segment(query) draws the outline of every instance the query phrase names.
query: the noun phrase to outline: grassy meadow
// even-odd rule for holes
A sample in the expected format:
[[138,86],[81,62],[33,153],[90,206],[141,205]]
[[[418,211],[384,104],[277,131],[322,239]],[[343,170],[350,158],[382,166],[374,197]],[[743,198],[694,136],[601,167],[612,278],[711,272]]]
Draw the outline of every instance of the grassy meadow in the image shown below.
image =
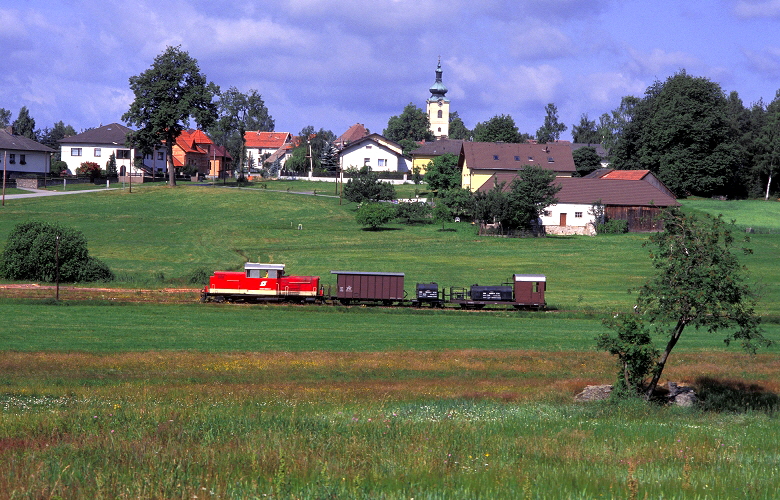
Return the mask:
[[[17,289],[0,289],[0,498],[775,498],[780,486],[779,435],[780,348],[776,345],[753,356],[723,345],[722,336],[687,330],[669,362],[663,379],[695,385],[703,401],[697,408],[677,408],[631,403],[574,404],[572,396],[586,385],[613,382],[615,361],[592,347],[603,317],[634,305],[626,289],[640,285],[651,272],[643,235],[517,239],[478,237],[469,224],[403,226],[394,224],[381,231],[364,231],[354,223],[354,204],[340,205],[332,184],[295,182],[256,184],[245,189],[184,185],[173,189],[159,186],[8,201],[0,213],[0,243],[17,223],[32,219],[54,220],[85,232],[91,254],[103,260],[118,274],[118,282],[88,299],[65,289],[58,303],[44,296],[52,290],[38,289],[26,296]],[[329,306],[320,307],[200,304],[190,277],[217,269],[240,269],[246,260],[285,263],[289,273],[320,275],[327,285],[333,269],[405,272],[408,292],[420,280],[448,285],[499,284],[515,273],[547,274],[549,312],[422,310]],[[769,338],[780,341],[780,273],[775,262],[780,252],[780,206],[777,202],[686,200],[684,209],[721,214],[759,232],[750,236],[754,254],[743,258],[763,297],[759,308]],[[165,300],[170,287],[194,289],[183,300]],[[400,197],[426,196],[419,186],[401,186]]]

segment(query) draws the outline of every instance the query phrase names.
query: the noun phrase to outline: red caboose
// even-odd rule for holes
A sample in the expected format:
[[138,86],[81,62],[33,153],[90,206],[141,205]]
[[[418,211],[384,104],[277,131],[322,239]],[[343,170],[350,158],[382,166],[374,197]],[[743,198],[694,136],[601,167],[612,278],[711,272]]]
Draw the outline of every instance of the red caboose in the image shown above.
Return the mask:
[[319,286],[319,276],[288,276],[284,274],[285,264],[248,263],[244,265],[245,272],[217,271],[210,277],[209,285],[205,286],[201,296],[203,301],[213,300],[219,302],[226,301],[277,301],[314,302],[322,299],[323,293]]

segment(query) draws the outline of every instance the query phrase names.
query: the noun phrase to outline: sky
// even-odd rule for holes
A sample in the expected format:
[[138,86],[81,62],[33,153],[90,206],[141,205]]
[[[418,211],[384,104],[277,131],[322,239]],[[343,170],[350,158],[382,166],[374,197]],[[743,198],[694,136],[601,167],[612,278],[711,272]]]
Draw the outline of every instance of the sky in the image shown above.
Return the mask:
[[780,87],[780,0],[444,0],[266,0],[262,1],[198,0],[0,0],[0,106],[13,112],[12,120],[25,105],[41,130],[60,120],[79,131],[120,121],[133,99],[127,79],[146,70],[167,46],[178,46],[198,61],[201,71],[222,89],[255,90],[261,94],[278,130],[295,134],[308,125],[342,134],[351,124],[362,123],[372,132],[382,133],[390,117],[401,113],[410,102],[424,110],[439,58],[452,107],[470,128],[497,115],[512,115],[521,132],[533,134],[543,124],[546,104],[555,103],[560,121],[568,126],[561,139],[570,139],[571,129],[585,113],[593,120],[618,107],[624,95],[642,96],[648,86],[683,71],[718,83],[726,94],[736,90],[747,107],[760,99],[769,103]]

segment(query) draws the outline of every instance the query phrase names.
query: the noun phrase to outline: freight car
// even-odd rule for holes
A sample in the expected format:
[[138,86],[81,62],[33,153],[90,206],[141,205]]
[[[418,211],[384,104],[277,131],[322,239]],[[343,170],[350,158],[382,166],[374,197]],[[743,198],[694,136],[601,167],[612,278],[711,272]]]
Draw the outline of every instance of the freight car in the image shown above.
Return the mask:
[[513,284],[493,286],[487,286],[473,285],[468,289],[461,287],[451,287],[448,303],[456,304],[463,308],[481,309],[488,305],[505,305],[512,306],[518,309],[533,309],[540,310],[547,306],[544,298],[546,287],[546,276],[535,274],[513,274]]
[[232,301],[257,302],[319,302],[323,300],[323,291],[320,287],[320,276],[305,276],[285,275],[285,264],[248,263],[244,267],[244,272],[217,271],[210,277],[208,285],[204,287],[201,296],[202,301],[213,301],[217,302]]

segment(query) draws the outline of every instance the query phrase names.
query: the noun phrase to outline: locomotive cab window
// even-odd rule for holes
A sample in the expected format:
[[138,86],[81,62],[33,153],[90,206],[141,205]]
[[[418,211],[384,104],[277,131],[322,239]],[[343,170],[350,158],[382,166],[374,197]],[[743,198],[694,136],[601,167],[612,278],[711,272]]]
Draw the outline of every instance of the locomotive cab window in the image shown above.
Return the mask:
[[247,269],[246,274],[247,278],[266,278],[277,279],[279,271],[274,269],[275,270],[253,269]]

